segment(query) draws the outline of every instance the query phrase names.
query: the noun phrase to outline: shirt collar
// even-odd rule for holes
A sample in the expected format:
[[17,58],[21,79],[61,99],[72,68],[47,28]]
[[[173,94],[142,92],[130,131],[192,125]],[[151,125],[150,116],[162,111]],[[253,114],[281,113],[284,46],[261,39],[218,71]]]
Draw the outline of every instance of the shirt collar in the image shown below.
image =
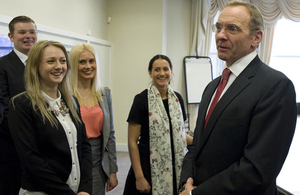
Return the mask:
[[50,107],[54,109],[55,108],[55,104],[56,105],[60,106],[61,98],[61,94],[59,90],[58,91],[58,98],[56,99],[54,99],[49,96],[44,92],[42,91],[43,96],[47,99],[50,105]]
[[15,49],[13,49],[16,54],[20,59],[23,63],[25,65],[27,64],[25,63],[28,57],[28,56],[22,53],[14,48]]
[[250,63],[256,56],[257,55],[256,51],[254,51],[245,56],[241,58],[235,62],[229,67],[226,66],[225,68],[227,67],[237,78],[238,76]]

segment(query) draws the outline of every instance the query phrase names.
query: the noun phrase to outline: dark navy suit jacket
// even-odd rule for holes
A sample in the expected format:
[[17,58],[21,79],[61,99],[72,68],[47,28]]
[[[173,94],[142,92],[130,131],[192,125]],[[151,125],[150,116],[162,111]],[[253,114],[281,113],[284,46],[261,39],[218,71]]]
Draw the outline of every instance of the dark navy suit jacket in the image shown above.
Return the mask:
[[9,131],[8,122],[8,114],[9,100],[14,96],[24,91],[25,91],[24,76],[24,71],[25,67],[23,63],[13,50],[9,54],[0,58],[0,88],[2,92],[2,96],[4,99],[4,114],[2,123],[0,125],[0,163],[4,163],[19,162],[19,160]]
[[2,97],[1,87],[0,90],[0,125],[3,119],[4,104],[4,100]]
[[205,129],[203,129],[207,110],[212,96],[220,81],[220,77],[209,83],[204,92],[199,107],[198,117],[195,130],[194,141],[184,159],[183,168],[181,176],[181,184],[185,182],[191,176],[194,180],[194,185],[198,187],[192,191],[193,195],[199,194],[212,195],[220,194],[225,195],[247,194],[256,195],[272,195],[276,194],[276,178],[280,171],[287,155],[293,136],[295,128],[297,114],[296,109],[296,100],[294,87],[291,81],[283,74],[271,68],[265,64],[256,56],[252,61],[236,79],[218,102],[211,115]]

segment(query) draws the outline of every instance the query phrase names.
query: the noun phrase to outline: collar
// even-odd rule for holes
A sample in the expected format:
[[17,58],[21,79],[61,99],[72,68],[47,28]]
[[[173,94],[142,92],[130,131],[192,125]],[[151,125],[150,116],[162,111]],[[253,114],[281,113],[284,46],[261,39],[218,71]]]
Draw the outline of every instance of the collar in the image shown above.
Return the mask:
[[256,50],[252,52],[245,56],[241,58],[235,62],[229,67],[226,66],[225,68],[231,69],[229,70],[234,74],[237,78],[238,76],[250,63],[256,56],[257,55]]
[[27,64],[25,63],[28,57],[28,56],[22,53],[14,48],[15,49],[13,49],[16,54],[20,59],[25,66]]
[[47,99],[51,108],[53,109],[57,108],[54,106],[56,105],[60,106],[61,102],[61,94],[59,90],[58,91],[58,96],[60,96],[56,99],[54,99],[47,95],[46,93],[42,91],[43,96]]

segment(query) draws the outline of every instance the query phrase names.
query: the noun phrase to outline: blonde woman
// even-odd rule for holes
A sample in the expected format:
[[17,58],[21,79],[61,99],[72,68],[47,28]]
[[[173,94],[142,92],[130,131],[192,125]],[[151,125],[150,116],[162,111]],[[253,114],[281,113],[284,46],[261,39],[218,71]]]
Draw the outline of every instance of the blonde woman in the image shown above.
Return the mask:
[[92,176],[91,169],[92,165],[91,150],[90,145],[87,139],[84,124],[81,119],[78,102],[69,93],[66,81],[66,76],[69,71],[70,66],[66,49],[61,43],[53,41],[40,41],[33,46],[29,54],[25,69],[25,75],[26,91],[14,97],[10,103],[9,114],[9,125],[14,142],[24,170],[20,194],[39,195],[51,194],[60,195],[86,195],[91,194],[92,183],[91,182]]
[[[70,80],[69,78],[71,92],[77,97],[79,101],[82,118],[86,126],[87,135],[92,148],[93,164],[93,195],[103,195],[117,186],[118,182],[116,174],[118,170],[117,163],[116,150],[115,133],[113,121],[112,104],[111,92],[109,88],[100,86],[99,78],[97,75],[97,62],[96,53],[92,45],[86,43],[82,43],[73,47],[70,53],[71,71]],[[107,183],[106,189],[104,188]]]

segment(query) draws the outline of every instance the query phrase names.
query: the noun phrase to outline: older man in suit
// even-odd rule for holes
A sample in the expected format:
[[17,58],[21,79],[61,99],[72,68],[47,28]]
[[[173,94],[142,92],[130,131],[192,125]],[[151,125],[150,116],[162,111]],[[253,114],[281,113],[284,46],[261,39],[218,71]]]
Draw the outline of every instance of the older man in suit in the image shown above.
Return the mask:
[[15,195],[19,193],[21,182],[21,175],[22,171],[18,157],[10,133],[7,120],[8,112],[9,100],[14,96],[25,90],[24,81],[24,74],[25,62],[27,59],[28,54],[31,48],[37,42],[37,34],[35,22],[30,18],[26,16],[18,16],[13,18],[9,24],[9,31],[8,35],[10,39],[14,44],[14,49],[7,55],[0,58],[0,88],[2,92],[2,96],[4,99],[4,117],[0,127],[0,194],[11,195]]
[[214,195],[218,194],[225,195],[247,194],[256,195],[277,195],[276,184],[276,178],[280,171],[287,155],[294,133],[296,121],[296,103],[294,86],[290,80],[283,74],[269,67],[260,60],[255,51],[262,39],[263,21],[260,11],[251,4],[239,1],[230,1],[220,15],[217,22],[213,27],[215,33],[216,43],[219,59],[226,61],[226,67],[222,76],[209,83],[202,95],[195,132],[194,141],[185,157],[181,177],[181,195]]

